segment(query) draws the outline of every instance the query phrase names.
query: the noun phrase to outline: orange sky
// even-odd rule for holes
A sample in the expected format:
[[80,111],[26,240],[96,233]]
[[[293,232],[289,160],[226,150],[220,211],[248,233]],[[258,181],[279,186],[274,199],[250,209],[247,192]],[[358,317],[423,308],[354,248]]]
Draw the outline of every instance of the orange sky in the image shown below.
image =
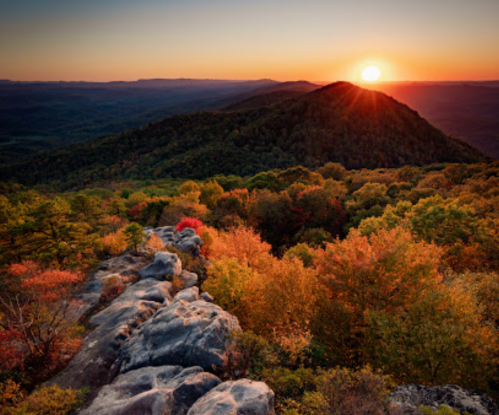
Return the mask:
[[331,81],[340,80],[359,81],[362,69],[369,64],[378,65],[382,71],[382,80],[480,80],[499,79],[499,0],[422,0],[412,3],[393,0],[351,0],[347,3],[322,0],[297,1],[227,0],[144,0],[140,2],[129,0],[88,0],[78,3],[67,0],[46,0],[42,6],[38,0],[18,0],[0,8],[0,79],[25,80],[133,80],[141,78],[179,78],[258,79]]

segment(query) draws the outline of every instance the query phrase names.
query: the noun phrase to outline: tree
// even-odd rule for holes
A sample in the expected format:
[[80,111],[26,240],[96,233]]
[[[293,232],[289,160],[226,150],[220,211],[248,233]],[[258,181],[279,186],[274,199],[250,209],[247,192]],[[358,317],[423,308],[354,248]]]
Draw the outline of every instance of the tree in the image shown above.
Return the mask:
[[144,228],[139,224],[133,222],[125,228],[124,232],[126,236],[126,241],[130,247],[134,248],[136,254],[138,254],[138,248],[142,243],[145,237]]
[[399,382],[435,385],[455,383],[472,388],[485,387],[495,370],[498,341],[497,332],[492,326],[482,323],[480,312],[470,292],[460,292],[456,290],[436,289],[421,293],[418,298],[397,314],[391,314],[384,311],[370,311],[368,317],[369,328],[366,332],[366,343],[370,343],[372,363],[394,376]]
[[322,342],[328,345],[338,358],[349,356],[353,359],[351,363],[355,364],[366,326],[366,313],[373,311],[383,311],[391,315],[395,314],[406,308],[420,297],[423,292],[439,284],[442,278],[438,271],[440,263],[441,250],[431,244],[415,241],[408,230],[401,228],[383,229],[370,237],[362,236],[358,230],[352,230],[345,240],[326,245],[326,249],[317,251],[318,257],[316,264],[319,277],[325,290],[324,294],[328,297],[320,303],[320,310],[316,316],[315,331]]
[[13,348],[17,351],[15,360],[9,360],[14,356],[7,354],[0,354],[0,367],[24,367],[31,375],[42,379],[66,361],[76,350],[80,344],[80,340],[77,335],[79,331],[76,325],[79,315],[78,303],[73,300],[75,293],[81,288],[84,278],[83,273],[53,269],[43,269],[37,262],[25,261],[19,264],[11,265],[7,272],[10,277],[19,279],[20,283],[18,295],[7,298],[0,298],[1,308],[3,313],[2,328],[0,338],[0,350],[8,350]]
[[93,260],[95,256],[95,251],[100,245],[99,236],[92,232],[91,226],[87,222],[79,221],[74,221],[69,203],[59,196],[51,200],[42,201],[34,206],[29,206],[23,216],[23,220],[16,223],[9,231],[14,235],[18,235],[18,255],[27,258],[34,259],[46,264],[53,264],[58,267],[80,265],[85,262]]
[[206,183],[204,183],[201,187],[200,202],[206,205],[209,209],[213,209],[215,207],[218,200],[225,190],[215,181],[211,180]]

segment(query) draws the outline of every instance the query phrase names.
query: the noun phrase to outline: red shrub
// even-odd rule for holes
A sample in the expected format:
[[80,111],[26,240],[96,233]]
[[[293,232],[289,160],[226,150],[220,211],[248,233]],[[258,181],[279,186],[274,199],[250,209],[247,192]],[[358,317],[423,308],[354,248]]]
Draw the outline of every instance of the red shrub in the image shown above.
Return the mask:
[[199,230],[204,226],[201,220],[194,218],[193,218],[186,217],[182,218],[180,223],[176,225],[176,227],[179,232],[186,228],[191,228],[195,230],[198,233]]

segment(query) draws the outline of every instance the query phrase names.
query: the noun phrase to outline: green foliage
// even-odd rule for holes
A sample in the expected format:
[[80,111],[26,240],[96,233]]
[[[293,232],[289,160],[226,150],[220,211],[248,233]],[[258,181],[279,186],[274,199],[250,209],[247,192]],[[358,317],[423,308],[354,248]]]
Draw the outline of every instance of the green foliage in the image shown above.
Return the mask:
[[218,200],[224,191],[222,187],[215,181],[210,180],[202,185],[201,188],[200,198],[200,202],[208,207],[208,209],[213,209],[216,205]]
[[145,236],[144,232],[144,228],[138,223],[133,222],[126,227],[124,231],[128,245],[133,248],[138,253],[138,247],[143,243]]
[[304,243],[300,243],[289,249],[285,254],[284,257],[289,258],[297,258],[302,262],[305,267],[309,267],[313,265],[314,261],[317,257],[315,251],[308,245]]
[[214,296],[216,302],[224,309],[232,313],[245,313],[242,309],[241,298],[244,294],[246,284],[254,273],[248,266],[239,263],[233,259],[215,261],[212,266],[208,268],[208,278],[203,285],[203,289],[207,291]]
[[307,386],[301,400],[287,400],[283,414],[290,415],[298,414],[303,415],[385,415],[396,413],[386,399],[392,386],[391,380],[379,372],[374,372],[369,366],[357,371],[345,369],[332,369],[320,372],[313,377],[314,387]]
[[[205,179],[218,174],[248,176],[273,169],[288,169],[300,165],[314,170],[328,162],[339,163],[348,169],[397,167],[408,164],[419,166],[437,162],[481,162],[485,158],[474,149],[460,141],[449,138],[432,126],[415,112],[382,93],[366,90],[344,82],[338,82],[311,93],[281,102],[274,106],[236,111],[203,112],[167,118],[137,129],[64,148],[0,169],[0,177],[28,184],[51,182],[62,187],[83,186],[98,181],[176,177],[195,179]],[[284,179],[273,183],[278,186],[298,180],[295,175]],[[249,189],[258,188],[251,183]],[[275,186],[274,191],[283,189]]]
[[[455,410],[450,407],[446,405],[440,405],[435,411],[433,408],[424,406],[419,406],[418,408],[422,413],[424,415],[461,415],[460,411]],[[469,414],[466,412],[463,415]]]
[[492,374],[497,363],[495,356],[497,340],[497,333],[495,329],[481,322],[480,313],[471,297],[462,293],[441,290],[423,293],[405,309],[395,314],[384,311],[370,311],[368,316],[369,326],[367,333],[372,351],[372,363],[390,373],[403,383],[411,383],[437,385],[449,383],[456,383],[469,387],[485,387]]

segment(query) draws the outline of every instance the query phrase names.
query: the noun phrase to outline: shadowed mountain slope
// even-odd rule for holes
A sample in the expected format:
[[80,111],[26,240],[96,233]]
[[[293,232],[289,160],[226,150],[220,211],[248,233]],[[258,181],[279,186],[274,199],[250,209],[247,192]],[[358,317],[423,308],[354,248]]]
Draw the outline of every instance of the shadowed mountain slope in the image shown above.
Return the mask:
[[138,179],[161,177],[205,178],[217,174],[237,174],[242,176],[277,168],[285,168],[299,164],[313,168],[330,161],[339,162],[348,168],[398,167],[405,164],[422,165],[440,162],[476,162],[486,159],[481,153],[461,141],[447,137],[408,107],[382,93],[363,89],[345,82],[339,82],[296,97],[257,108],[230,111],[204,112],[188,115],[176,116],[116,135],[68,147],[55,152],[38,155],[20,163],[2,168],[0,172],[4,177],[30,184],[49,182],[64,187],[87,185],[92,182],[127,178]]

